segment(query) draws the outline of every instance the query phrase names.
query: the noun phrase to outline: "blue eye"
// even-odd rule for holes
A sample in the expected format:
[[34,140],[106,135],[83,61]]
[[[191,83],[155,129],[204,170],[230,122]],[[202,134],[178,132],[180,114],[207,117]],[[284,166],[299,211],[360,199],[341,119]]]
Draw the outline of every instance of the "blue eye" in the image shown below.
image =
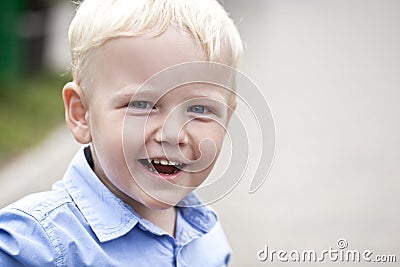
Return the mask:
[[201,105],[194,105],[196,106],[192,106],[187,109],[187,112],[195,113],[199,114],[203,114],[209,111],[210,110],[206,107]]
[[133,101],[129,103],[129,107],[140,109],[154,108],[153,107],[153,106],[150,102],[146,101]]

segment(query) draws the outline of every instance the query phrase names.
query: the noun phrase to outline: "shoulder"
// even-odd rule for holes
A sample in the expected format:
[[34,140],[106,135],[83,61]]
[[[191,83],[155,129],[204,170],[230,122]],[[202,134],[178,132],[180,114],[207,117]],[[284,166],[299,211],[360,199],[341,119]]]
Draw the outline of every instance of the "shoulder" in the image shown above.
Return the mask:
[[60,256],[60,247],[50,225],[46,219],[52,216],[52,213],[70,201],[69,196],[61,192],[51,191],[30,195],[0,210],[0,266],[45,266],[54,265],[58,266],[62,259]]
[[32,194],[27,196],[15,202],[4,208],[0,212],[0,218],[5,214],[15,213],[16,214],[20,214],[22,213],[32,217],[38,221],[41,221],[47,216],[61,207],[68,204],[72,202],[70,196],[64,191],[47,191],[49,192],[44,192]]

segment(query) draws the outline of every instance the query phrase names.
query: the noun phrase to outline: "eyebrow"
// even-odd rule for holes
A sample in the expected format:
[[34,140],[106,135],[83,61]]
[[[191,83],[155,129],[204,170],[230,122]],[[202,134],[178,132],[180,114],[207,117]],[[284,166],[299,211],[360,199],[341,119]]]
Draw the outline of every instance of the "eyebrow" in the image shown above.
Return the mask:
[[[194,88],[199,88],[197,89],[201,91],[199,92],[193,92],[195,93],[191,96],[194,97],[198,97],[203,98],[201,97],[211,98],[222,101],[226,100],[226,91],[230,91],[229,90],[225,88],[211,83],[207,83],[208,86],[207,86],[205,90],[203,86],[197,87],[198,83],[197,85],[195,84]],[[215,90],[216,88],[221,89],[219,90]]]
[[131,83],[130,84],[122,86],[122,87],[115,89],[116,91],[113,95],[116,97],[127,97],[132,96],[137,92],[140,87],[140,84],[138,87],[137,84]]
[[211,98],[217,100],[225,100],[224,96],[218,93],[213,93],[209,94],[205,93],[197,93],[189,96],[192,98]]
[[[115,98],[119,99],[120,98],[133,98],[133,97],[139,90],[141,94],[144,93],[153,94],[155,93],[152,89],[151,85],[146,86],[147,88],[142,87],[145,84],[141,84],[131,83],[123,86],[115,90],[118,91],[113,94]],[[193,90],[193,94],[189,96],[191,97],[189,98],[212,98],[216,100],[219,100],[224,101],[226,95],[217,91],[213,90],[207,90],[205,91],[203,87],[198,88],[194,83]],[[177,87],[166,90],[169,92],[181,86]],[[210,84],[214,87],[216,85]],[[186,86],[187,85],[182,85],[182,86]],[[224,90],[224,88],[220,89]]]

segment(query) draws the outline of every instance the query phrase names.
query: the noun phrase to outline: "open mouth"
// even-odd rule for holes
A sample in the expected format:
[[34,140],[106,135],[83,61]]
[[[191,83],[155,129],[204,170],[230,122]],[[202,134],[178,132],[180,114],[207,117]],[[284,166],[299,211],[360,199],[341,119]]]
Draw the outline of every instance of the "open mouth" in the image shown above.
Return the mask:
[[173,175],[178,173],[182,171],[182,169],[186,164],[180,162],[172,161],[165,159],[154,159],[148,158],[150,159],[139,159],[139,162],[143,165],[150,171],[157,174],[168,175]]

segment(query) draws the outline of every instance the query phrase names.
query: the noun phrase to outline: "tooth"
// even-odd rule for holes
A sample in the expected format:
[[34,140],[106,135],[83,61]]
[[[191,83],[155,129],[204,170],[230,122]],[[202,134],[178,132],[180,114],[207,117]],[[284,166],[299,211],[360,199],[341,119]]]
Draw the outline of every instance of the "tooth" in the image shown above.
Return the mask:
[[160,160],[158,159],[153,159],[153,161],[155,164],[159,164],[160,162]]
[[151,163],[151,159],[149,158],[147,159],[148,163]]
[[169,161],[168,163],[168,160],[161,159],[160,162],[160,164],[164,165],[168,165]]

